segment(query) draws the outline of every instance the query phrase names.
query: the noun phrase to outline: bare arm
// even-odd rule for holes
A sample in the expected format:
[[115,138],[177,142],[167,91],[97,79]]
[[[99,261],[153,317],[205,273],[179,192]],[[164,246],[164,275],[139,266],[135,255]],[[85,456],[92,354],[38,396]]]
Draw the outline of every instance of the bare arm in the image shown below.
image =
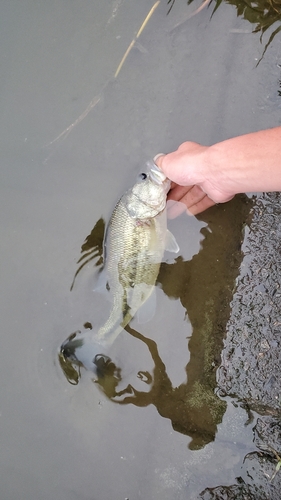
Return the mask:
[[157,164],[174,183],[168,198],[183,202],[191,214],[197,214],[217,203],[222,203],[230,200],[235,194],[245,192],[281,191],[281,127],[270,129],[232,138],[208,147],[191,142],[182,143],[177,151],[158,158]]

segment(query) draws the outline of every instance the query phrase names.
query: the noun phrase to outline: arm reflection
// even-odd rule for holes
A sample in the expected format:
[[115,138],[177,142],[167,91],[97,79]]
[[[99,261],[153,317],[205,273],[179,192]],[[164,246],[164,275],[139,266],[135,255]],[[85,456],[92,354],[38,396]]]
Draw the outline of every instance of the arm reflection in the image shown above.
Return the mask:
[[121,375],[121,371],[111,362],[107,370],[98,376],[96,381],[100,386],[107,397],[116,403],[124,405],[127,404],[133,404],[139,407],[145,407],[149,405],[154,405],[158,412],[162,417],[170,419],[174,430],[189,436],[193,439],[189,445],[189,449],[199,449],[208,443],[214,440],[218,423],[220,423],[226,407],[226,403],[213,394],[212,388],[206,386],[204,390],[206,397],[201,400],[199,405],[195,404],[197,396],[196,392],[198,388],[191,384],[187,381],[175,388],[168,376],[165,365],[162,360],[159,354],[156,342],[146,337],[127,325],[126,331],[131,335],[146,345],[154,363],[153,373],[145,372],[138,372],[139,378],[145,377],[144,383],[151,385],[148,392],[136,390],[130,383],[121,391],[117,391],[118,384],[122,380]]
[[174,388],[159,353],[156,342],[146,337],[129,326],[125,329],[128,333],[146,345],[154,364],[152,373],[138,371],[138,377],[149,386],[149,391],[138,391],[131,383],[123,390],[118,392],[118,386],[122,379],[120,370],[111,375],[111,382],[106,378],[97,380],[107,397],[119,404],[133,404],[140,407],[154,405],[161,416],[170,419],[174,430],[191,437],[189,449],[199,449],[215,439],[217,426],[221,423],[227,404],[216,395],[216,369],[220,363],[220,354],[223,344],[223,339],[230,310],[230,303],[242,256],[240,248],[242,239],[242,231],[252,203],[244,196],[239,196],[224,206],[214,207],[198,217],[208,223],[208,229],[202,228],[204,238],[201,249],[191,260],[185,261],[179,256],[172,265],[163,262],[157,282],[167,296],[180,300],[192,325],[193,331],[189,344],[190,360],[185,369],[187,375],[186,381]]
[[[227,404],[215,394],[216,386],[216,369],[220,363],[220,354],[223,344],[223,339],[230,311],[230,303],[241,260],[241,251],[242,231],[252,203],[243,195],[222,206],[213,208],[196,218],[207,223],[208,227],[201,230],[204,237],[200,251],[189,260],[178,257],[172,264],[162,263],[158,279],[158,285],[168,297],[180,300],[192,325],[192,336],[189,342],[190,360],[185,368],[186,381],[175,388],[167,373],[166,367],[159,354],[156,342],[127,325],[126,331],[136,339],[146,345],[153,364],[151,372],[144,369],[138,370],[138,377],[146,386],[146,391],[137,390],[130,382],[123,390],[118,390],[122,381],[122,371],[110,358],[110,352],[104,352],[93,348],[93,342],[85,343],[85,356],[81,358],[75,332],[62,344],[60,355],[60,364],[68,381],[74,384],[79,383],[81,368],[85,367],[95,374],[95,381],[110,400],[120,405],[132,404],[139,407],[154,405],[161,417],[170,419],[174,430],[190,437],[189,449],[199,449],[215,439],[218,424],[221,423]],[[97,233],[98,223],[92,231],[94,239],[87,247],[85,262],[100,257],[102,252],[101,237],[104,231],[103,223]],[[76,276],[84,266],[80,266]],[[94,253],[88,253],[94,247]],[[100,258],[96,265],[102,263]],[[89,328],[90,322],[84,325]],[[84,358],[89,362],[85,365]]]

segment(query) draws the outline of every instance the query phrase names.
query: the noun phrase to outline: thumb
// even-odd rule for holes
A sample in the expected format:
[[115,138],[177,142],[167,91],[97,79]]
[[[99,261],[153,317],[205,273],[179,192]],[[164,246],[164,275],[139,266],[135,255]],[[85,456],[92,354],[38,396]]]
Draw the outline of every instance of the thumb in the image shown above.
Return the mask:
[[158,153],[153,159],[154,163],[165,173],[166,177],[170,178],[169,177],[168,172],[170,169],[163,165],[164,159],[167,155],[163,153]]
[[189,186],[201,183],[205,180],[204,167],[206,162],[205,153],[208,149],[208,147],[189,141],[181,144],[178,150],[165,155],[157,155],[156,159],[157,165],[171,181],[183,186]]
[[178,184],[185,185],[187,184],[185,179],[186,175],[186,167],[182,158],[182,155],[178,151],[167,154],[159,154],[154,157],[154,161],[157,166],[163,171],[167,178],[174,182]]

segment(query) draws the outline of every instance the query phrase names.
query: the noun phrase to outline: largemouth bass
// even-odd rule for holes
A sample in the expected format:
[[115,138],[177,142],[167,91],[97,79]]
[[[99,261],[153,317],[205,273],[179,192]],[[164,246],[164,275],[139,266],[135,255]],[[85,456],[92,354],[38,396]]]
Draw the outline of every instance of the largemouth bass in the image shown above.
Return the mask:
[[[147,301],[153,292],[165,250],[178,252],[179,248],[174,237],[167,229],[166,200],[170,186],[170,182],[154,162],[150,160],[147,164],[147,171],[139,175],[136,183],[120,199],[113,212],[107,228],[104,247],[105,259],[104,273],[106,277],[104,285],[111,297],[112,304],[108,319],[98,331],[91,330],[69,337],[61,348],[61,352],[67,357],[75,359],[85,366],[89,364],[89,356],[92,364],[95,356],[102,353],[113,343],[115,339]],[[85,361],[85,351],[82,356],[82,348],[84,344],[87,349],[87,355],[88,361]]]

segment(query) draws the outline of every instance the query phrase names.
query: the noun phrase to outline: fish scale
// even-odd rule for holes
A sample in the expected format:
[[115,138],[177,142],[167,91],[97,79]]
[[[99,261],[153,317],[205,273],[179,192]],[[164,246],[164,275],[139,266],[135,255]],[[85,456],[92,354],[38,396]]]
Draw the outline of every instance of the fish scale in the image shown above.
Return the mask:
[[[105,341],[110,336],[117,336],[123,328],[127,325],[141,305],[146,301],[153,290],[158,274],[164,250],[164,241],[163,237],[159,239],[156,234],[161,235],[166,229],[166,215],[163,211],[154,219],[132,219],[129,214],[123,196],[118,203],[112,215],[107,232],[106,248],[110,248],[107,259],[106,270],[108,277],[109,290],[113,298],[113,305],[108,320],[98,332],[98,337]],[[119,231],[121,226],[124,231]]]

